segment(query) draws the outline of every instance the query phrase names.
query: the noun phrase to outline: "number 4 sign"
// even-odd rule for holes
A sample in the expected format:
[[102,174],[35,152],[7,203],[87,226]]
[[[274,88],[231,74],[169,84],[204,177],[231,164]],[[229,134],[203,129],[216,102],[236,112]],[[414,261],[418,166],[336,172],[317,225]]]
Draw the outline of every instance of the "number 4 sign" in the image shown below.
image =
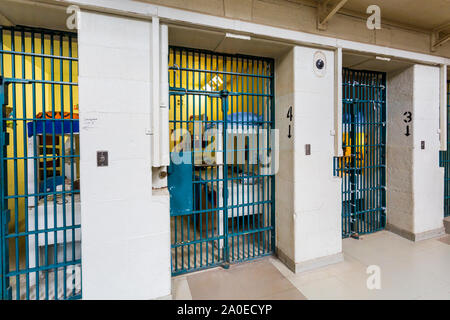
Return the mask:
[[287,118],[288,118],[290,123],[289,122],[288,133],[288,138],[291,138],[292,137],[291,130],[291,126],[290,122],[291,124],[293,116],[292,106],[290,106],[287,113]]

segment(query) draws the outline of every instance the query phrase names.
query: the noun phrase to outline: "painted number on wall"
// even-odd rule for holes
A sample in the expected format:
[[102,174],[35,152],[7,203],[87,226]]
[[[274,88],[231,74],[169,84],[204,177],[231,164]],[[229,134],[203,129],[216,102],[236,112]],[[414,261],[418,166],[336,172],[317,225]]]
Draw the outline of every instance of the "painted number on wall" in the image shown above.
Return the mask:
[[410,128],[409,124],[412,120],[412,113],[409,111],[405,111],[403,115],[404,115],[404,120],[403,120],[406,124],[406,129],[405,136],[410,136]]
[[287,113],[287,118],[289,119],[288,134],[288,138],[291,138],[292,137],[291,130],[291,126],[293,115],[292,106],[290,106]]

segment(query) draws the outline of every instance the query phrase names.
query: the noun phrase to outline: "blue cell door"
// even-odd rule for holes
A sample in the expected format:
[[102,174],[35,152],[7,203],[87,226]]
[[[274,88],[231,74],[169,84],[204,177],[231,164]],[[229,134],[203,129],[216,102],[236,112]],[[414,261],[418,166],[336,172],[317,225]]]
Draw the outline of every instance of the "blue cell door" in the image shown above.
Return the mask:
[[357,70],[343,69],[343,76],[342,141],[343,156],[334,158],[335,174],[342,178],[342,237],[357,237],[361,234],[371,233],[383,229],[386,222],[386,155],[386,77],[384,73]]
[[24,27],[0,27],[0,181],[0,298],[17,300],[64,299],[81,299],[81,243],[79,143],[77,34]]
[[168,185],[170,196],[170,209],[171,215],[177,215],[190,214],[194,208],[193,199],[192,171],[191,156],[191,152],[185,151],[186,152],[172,153],[171,156],[172,160],[168,170]]
[[[168,180],[171,202],[171,250],[172,274],[175,275],[220,265],[226,267],[232,263],[254,259],[273,253],[275,244],[275,212],[274,201],[275,179],[263,157],[271,154],[271,138],[270,131],[274,126],[274,94],[273,81],[274,63],[272,59],[239,55],[231,55],[189,48],[171,47],[169,51],[169,86],[170,90],[169,117],[172,156]],[[184,155],[182,165],[180,154]]]
[[444,168],[444,217],[450,216],[450,80],[447,84],[447,147],[446,151],[440,151],[440,166]]

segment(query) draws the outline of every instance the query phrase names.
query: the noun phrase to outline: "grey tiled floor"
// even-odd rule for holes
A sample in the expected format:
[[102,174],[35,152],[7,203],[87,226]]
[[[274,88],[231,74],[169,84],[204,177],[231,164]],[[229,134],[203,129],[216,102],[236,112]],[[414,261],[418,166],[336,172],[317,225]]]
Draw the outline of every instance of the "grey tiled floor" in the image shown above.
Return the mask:
[[[298,274],[293,273],[274,257],[265,258],[255,261],[231,266],[228,270],[217,268],[173,278],[173,299],[180,299],[372,299],[450,299],[450,235],[437,239],[432,239],[414,243],[389,232],[383,231],[364,236],[360,240],[350,239],[343,240],[344,261],[340,263],[315,270]],[[369,290],[366,285],[368,276],[366,268],[371,265],[380,266],[381,289]]]
[[240,299],[289,299],[300,300],[305,298],[293,284],[270,262],[269,258],[262,258],[262,259],[242,264],[233,265],[227,270],[218,268],[174,279],[174,285],[176,289],[175,298],[181,299],[185,298],[200,299],[213,299],[217,300]]

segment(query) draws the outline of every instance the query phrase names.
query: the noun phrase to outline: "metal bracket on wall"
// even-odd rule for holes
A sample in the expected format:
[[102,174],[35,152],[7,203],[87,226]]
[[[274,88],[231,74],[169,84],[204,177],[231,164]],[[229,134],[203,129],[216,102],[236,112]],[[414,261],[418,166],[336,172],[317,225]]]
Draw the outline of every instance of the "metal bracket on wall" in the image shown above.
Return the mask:
[[1,132],[0,139],[0,145],[3,146],[8,146],[9,144],[9,133],[5,132],[3,132],[2,134]]
[[0,77],[0,105],[2,108],[7,106],[9,102],[9,98],[8,93],[9,95],[8,87],[10,84],[15,83],[26,84],[30,83],[30,81],[22,79],[12,78],[5,78],[1,76]]
[[[450,40],[450,21],[449,21],[432,30],[431,35],[431,51],[434,52],[438,49],[437,48],[443,45]],[[449,32],[445,33],[446,29]],[[441,34],[444,33],[443,35]]]
[[330,0],[323,0],[318,4],[317,11],[317,29],[322,31],[326,30],[328,25],[328,21],[343,7],[348,0],[340,0],[333,4],[330,9],[328,9],[328,5],[330,2]]

